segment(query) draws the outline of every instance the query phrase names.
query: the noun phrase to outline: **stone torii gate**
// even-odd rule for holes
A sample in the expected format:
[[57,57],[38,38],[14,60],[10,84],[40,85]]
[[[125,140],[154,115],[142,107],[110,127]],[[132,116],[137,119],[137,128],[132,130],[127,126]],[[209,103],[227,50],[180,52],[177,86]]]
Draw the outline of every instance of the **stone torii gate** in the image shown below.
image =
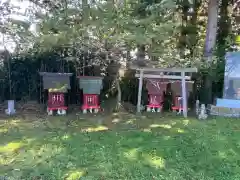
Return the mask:
[[[141,111],[141,101],[142,93],[143,79],[146,78],[155,78],[177,80],[181,80],[182,95],[183,103],[183,113],[184,117],[187,117],[187,103],[186,84],[186,80],[190,80],[191,78],[190,76],[186,76],[186,73],[192,73],[197,72],[197,68],[154,68],[136,67],[131,67],[131,69],[133,69],[137,71],[135,75],[135,77],[139,78],[138,96],[137,107],[137,113],[140,113]],[[163,74],[166,73],[179,73],[182,75],[173,75]]]

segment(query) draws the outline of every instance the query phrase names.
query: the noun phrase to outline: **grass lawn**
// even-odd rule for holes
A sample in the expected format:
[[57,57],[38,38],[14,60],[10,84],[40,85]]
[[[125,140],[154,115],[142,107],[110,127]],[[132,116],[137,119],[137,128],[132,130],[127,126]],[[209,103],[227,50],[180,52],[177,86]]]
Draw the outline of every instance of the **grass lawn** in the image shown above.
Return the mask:
[[62,117],[55,117],[48,120],[42,121],[38,120],[30,121],[18,119],[9,120],[0,122],[0,180],[3,174],[15,180],[20,177],[25,180],[32,179],[41,179],[59,180],[63,179],[70,180],[76,180],[80,179],[91,180],[103,179],[116,180],[132,179],[141,180],[155,179],[164,180],[240,180],[240,121],[236,119],[215,119],[202,122],[192,119],[186,120],[172,117],[136,119],[133,117],[126,117],[120,120],[112,118],[104,119],[101,126],[92,120],[73,120],[70,125],[66,126],[66,120]]

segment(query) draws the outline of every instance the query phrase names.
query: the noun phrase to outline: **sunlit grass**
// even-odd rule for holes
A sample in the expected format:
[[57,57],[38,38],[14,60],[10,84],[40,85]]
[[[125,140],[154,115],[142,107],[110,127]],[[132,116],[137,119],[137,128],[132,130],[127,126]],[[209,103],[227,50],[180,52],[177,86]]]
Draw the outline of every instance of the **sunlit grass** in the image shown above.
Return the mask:
[[176,131],[180,133],[184,133],[185,131],[183,129],[177,128]]
[[84,171],[78,170],[80,171],[77,170],[75,171],[73,171],[67,174],[67,176],[66,180],[76,180],[81,178],[85,173]]
[[138,150],[140,149],[134,148],[124,153],[124,156],[130,160],[137,160],[138,158],[138,152],[139,154]]
[[145,158],[146,163],[147,162],[152,166],[156,168],[164,168],[165,166],[165,160],[161,157],[157,156],[145,155],[144,160]]
[[0,152],[11,152],[16,150],[22,147],[23,145],[23,143],[21,142],[10,142],[5,145],[3,146],[0,146]]
[[96,132],[101,131],[108,130],[108,128],[104,126],[99,126],[97,127],[91,127],[81,130],[84,132]]
[[124,123],[128,124],[132,124],[137,120],[135,119],[129,119]]
[[183,125],[187,126],[190,122],[190,120],[186,119],[185,119],[181,122],[183,122]]
[[[103,179],[131,179],[142,180],[149,179],[172,180],[184,180],[188,179],[207,180],[236,180],[240,179],[240,130],[240,122],[236,120],[225,119],[221,118],[202,122],[192,119],[169,118],[139,119],[133,117],[124,119],[123,117],[117,122],[112,122],[113,118],[101,125],[88,121],[75,121],[70,125],[66,127],[66,121],[63,117],[48,120],[44,122],[31,121],[27,122],[19,120],[7,121],[0,124],[1,135],[0,142],[0,175],[6,175],[14,179],[21,177],[26,180],[41,177],[44,179],[59,180],[64,179],[69,180],[90,179],[88,180]],[[128,131],[127,126],[136,128]],[[115,125],[112,130],[110,125]]]
[[0,128],[0,133],[4,133],[8,132],[8,129],[6,128]]
[[150,128],[156,128],[160,127],[162,128],[169,129],[173,127],[167,124],[152,124],[151,123]]

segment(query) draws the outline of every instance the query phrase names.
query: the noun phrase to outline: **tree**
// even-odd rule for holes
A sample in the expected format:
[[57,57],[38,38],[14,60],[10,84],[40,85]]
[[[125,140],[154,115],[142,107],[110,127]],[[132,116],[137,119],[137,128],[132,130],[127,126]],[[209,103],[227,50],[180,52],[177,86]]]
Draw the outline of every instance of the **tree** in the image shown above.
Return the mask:
[[[165,67],[184,67],[189,66],[200,67],[206,67],[209,61],[203,60],[204,44],[207,14],[207,2],[198,0],[191,2],[187,0],[182,0],[178,1],[172,0],[142,0],[118,1],[94,1],[89,4],[87,0],[81,2],[72,0],[48,1],[37,1],[31,0],[35,5],[33,9],[29,12],[32,17],[39,19],[38,25],[39,29],[37,34],[28,34],[28,28],[32,22],[25,28],[20,28],[14,29],[11,23],[7,32],[9,34],[18,34],[12,37],[22,37],[21,41],[17,38],[17,42],[27,53],[28,45],[32,44],[34,48],[28,53],[39,52],[37,53],[54,51],[61,47],[61,51],[57,52],[68,61],[73,61],[77,67],[79,63],[81,67],[90,65],[86,62],[86,58],[82,58],[80,54],[94,54],[91,64],[98,64],[106,69],[112,62],[119,64],[127,60],[128,67],[132,63]],[[135,49],[139,50],[135,57],[130,55]],[[118,75],[114,75],[115,79],[119,81]],[[4,29],[9,22],[5,21]],[[211,43],[215,41],[206,41]],[[220,5],[222,7],[227,5]]]

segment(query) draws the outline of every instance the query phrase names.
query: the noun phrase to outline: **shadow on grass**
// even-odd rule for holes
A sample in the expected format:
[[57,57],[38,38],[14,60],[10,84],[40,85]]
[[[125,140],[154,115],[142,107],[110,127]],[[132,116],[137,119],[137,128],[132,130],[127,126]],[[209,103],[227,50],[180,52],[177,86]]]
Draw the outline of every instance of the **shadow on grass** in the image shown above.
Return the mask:
[[[240,122],[226,119],[213,120],[208,122],[201,122],[194,120],[186,120],[178,118],[156,118],[150,119],[146,118],[138,119],[132,116],[123,118],[117,121],[114,117],[104,119],[101,125],[97,124],[95,120],[71,121],[71,124],[66,125],[64,118],[54,118],[47,121],[41,121],[27,122],[19,120],[9,121],[1,125],[0,156],[1,160],[0,174],[5,174],[16,179],[18,177],[23,177],[23,179],[35,179],[32,177],[47,177],[52,180],[69,179],[77,180],[81,177],[83,179],[151,179],[182,180],[191,179],[203,180],[214,179],[223,180],[240,179],[240,131]],[[133,127],[128,130],[127,127]]]

